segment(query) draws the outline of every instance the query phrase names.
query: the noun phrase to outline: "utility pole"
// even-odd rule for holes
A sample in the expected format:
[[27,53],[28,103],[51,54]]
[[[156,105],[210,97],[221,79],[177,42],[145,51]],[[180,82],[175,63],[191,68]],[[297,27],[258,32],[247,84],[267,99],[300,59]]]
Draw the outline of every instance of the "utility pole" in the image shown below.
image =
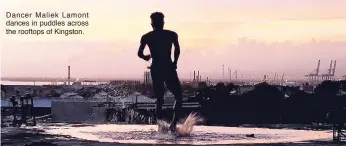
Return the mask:
[[232,80],[232,72],[229,68],[229,73],[230,83]]
[[70,77],[71,79],[70,74],[70,66],[68,66],[68,86],[70,86]]
[[222,71],[223,81],[224,79],[224,65],[222,65]]

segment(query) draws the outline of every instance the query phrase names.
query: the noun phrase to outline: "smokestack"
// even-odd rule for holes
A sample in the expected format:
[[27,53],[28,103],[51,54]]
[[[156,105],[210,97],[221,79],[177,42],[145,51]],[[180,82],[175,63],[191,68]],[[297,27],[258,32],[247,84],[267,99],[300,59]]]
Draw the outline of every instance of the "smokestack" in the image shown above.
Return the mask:
[[149,70],[147,73],[147,82],[149,83],[150,82],[151,74]]
[[329,74],[332,74],[332,67],[333,61],[332,59],[330,63]]
[[70,85],[70,77],[71,79],[70,74],[70,66],[68,66],[68,85]]
[[197,80],[196,79],[195,71],[194,70],[193,77],[193,81]]
[[318,75],[319,73],[320,64],[320,60],[318,60],[318,62],[316,74]]
[[198,83],[199,81],[199,76],[200,78],[199,74],[199,70],[198,69],[197,77]]
[[147,70],[146,75],[146,82],[149,83],[149,72]]
[[145,84],[148,84],[148,74],[146,70],[145,73]]
[[222,75],[224,79],[224,65],[222,65]]
[[334,66],[332,74],[334,76],[335,75],[336,65],[336,59],[334,62]]

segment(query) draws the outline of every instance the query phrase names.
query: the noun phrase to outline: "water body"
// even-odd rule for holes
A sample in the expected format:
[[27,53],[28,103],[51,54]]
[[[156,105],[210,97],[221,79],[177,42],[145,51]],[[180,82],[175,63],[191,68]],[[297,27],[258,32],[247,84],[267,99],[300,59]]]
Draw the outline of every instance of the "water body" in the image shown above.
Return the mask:
[[[38,99],[33,99],[34,107],[44,107],[48,108],[52,106],[51,105],[52,99],[46,98],[36,98]],[[9,101],[9,99],[1,99],[1,107],[8,107],[12,105]],[[20,99],[16,99],[18,103],[19,101],[20,103]]]
[[[1,84],[4,85],[39,85],[37,86],[46,85],[64,85],[67,83],[61,82],[33,82],[17,81],[0,81]],[[104,84],[108,82],[82,82],[82,85],[93,85]],[[72,81],[71,83],[73,83]]]
[[[1,81],[1,84],[6,85],[52,85],[52,82],[29,82],[13,81]],[[61,85],[65,83],[62,82],[56,82],[57,85]]]

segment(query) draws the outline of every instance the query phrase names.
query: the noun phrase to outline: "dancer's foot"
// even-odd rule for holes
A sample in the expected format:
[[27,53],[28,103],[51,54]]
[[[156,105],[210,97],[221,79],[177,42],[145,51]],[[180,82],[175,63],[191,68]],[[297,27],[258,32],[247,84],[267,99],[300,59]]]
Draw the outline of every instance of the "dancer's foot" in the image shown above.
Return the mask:
[[168,133],[169,129],[169,128],[168,124],[164,121],[160,120],[159,119],[157,123],[158,125],[158,132],[163,133],[163,134]]
[[176,125],[171,124],[169,128],[169,131],[171,131],[171,133],[177,133],[177,129]]

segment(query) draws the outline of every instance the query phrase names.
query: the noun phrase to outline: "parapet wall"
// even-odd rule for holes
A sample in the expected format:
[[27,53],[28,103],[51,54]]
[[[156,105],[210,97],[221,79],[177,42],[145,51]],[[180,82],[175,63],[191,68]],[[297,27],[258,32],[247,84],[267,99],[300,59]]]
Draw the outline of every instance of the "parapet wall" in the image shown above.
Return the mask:
[[57,122],[62,123],[62,122],[67,123],[75,123],[96,122],[103,122],[104,120],[103,114],[100,114],[104,112],[105,111],[99,110],[93,110],[96,109],[100,109],[92,107],[102,103],[104,102],[100,101],[94,101],[74,100],[75,101],[67,100],[53,100],[51,106],[51,111],[52,117],[51,121],[53,122]]

